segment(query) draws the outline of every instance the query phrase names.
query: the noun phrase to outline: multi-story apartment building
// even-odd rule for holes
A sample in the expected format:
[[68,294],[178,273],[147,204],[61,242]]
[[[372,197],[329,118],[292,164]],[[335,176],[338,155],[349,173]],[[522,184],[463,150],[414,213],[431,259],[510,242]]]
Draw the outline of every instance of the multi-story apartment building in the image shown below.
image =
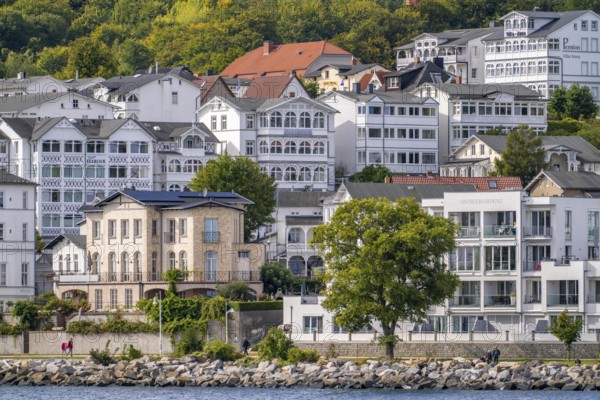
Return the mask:
[[35,232],[35,183],[9,173],[5,168],[0,168],[0,303],[0,311],[2,311],[7,301],[13,302],[34,296]]
[[439,104],[439,128],[440,158],[442,162],[471,136],[478,132],[482,132],[501,127],[507,130],[523,125],[527,125],[539,133],[543,132],[547,129],[546,101],[541,99],[540,94],[522,85],[499,84],[495,85],[469,85],[426,83],[411,92],[423,98],[434,98]]
[[[83,292],[95,310],[114,309],[120,306],[130,309],[140,298],[151,298],[167,289],[168,284],[163,276],[164,271],[176,269],[182,271],[185,277],[177,285],[178,292],[185,297],[200,295],[214,295],[219,285],[232,281],[244,281],[258,294],[262,292],[262,284],[259,277],[259,268],[265,261],[265,250],[263,244],[244,244],[243,233],[245,207],[250,201],[234,193],[216,193],[137,191],[128,189],[117,192],[94,205],[86,207],[86,218],[81,230],[86,238],[85,258],[86,268],[80,268],[76,274],[72,269],[67,273],[63,265],[62,274],[58,264],[53,270],[58,271],[55,289],[56,295],[63,298]],[[59,262],[64,246],[54,246],[54,265]]]
[[[335,197],[324,203],[324,221],[328,220],[339,204],[353,198],[378,197],[415,197],[426,212],[451,218],[460,226],[456,238],[457,247],[446,260],[449,269],[458,275],[461,282],[456,294],[443,305],[432,308],[425,324],[403,323],[403,336],[409,331],[446,331],[458,334],[472,332],[484,334],[483,340],[494,338],[505,340],[508,331],[509,340],[531,340],[531,331],[545,332],[552,320],[566,308],[574,317],[585,319],[585,334],[600,332],[600,263],[599,258],[600,202],[595,197],[531,197],[521,190],[470,192],[467,185],[458,185],[452,192],[449,185],[416,185],[412,186],[392,184],[343,184]],[[348,334],[334,325],[331,316],[320,307],[323,297],[313,299],[305,308],[294,298],[290,298],[299,340],[313,340],[313,327],[330,338],[346,338]],[[322,319],[313,324],[312,317]],[[323,322],[323,315],[330,320]]]
[[504,23],[503,28],[482,39],[485,44],[485,83],[521,83],[541,93],[543,97],[548,98],[556,87],[577,84],[589,86],[595,98],[599,101],[600,76],[598,55],[600,36],[599,26],[600,18],[595,12],[588,10],[561,12],[545,12],[535,11],[513,11],[500,18]]
[[182,191],[199,169],[209,158],[214,157],[219,143],[206,127],[201,124],[167,123],[142,123],[131,119],[105,120],[77,120],[64,118],[36,119],[17,119],[5,118],[0,121],[0,130],[6,137],[0,141],[0,163],[8,167],[15,174],[39,183],[36,208],[38,217],[37,223],[42,235],[54,237],[62,233],[79,234],[78,224],[84,218],[79,209],[82,204],[88,204],[96,198],[102,198],[124,187],[133,187],[144,190],[159,190]]
[[[489,171],[493,170],[496,160],[501,158],[501,153],[506,149],[507,136],[501,135],[490,135],[476,134],[468,139],[455,151],[451,155],[446,163],[440,166],[440,175],[445,176],[480,177],[487,176]],[[545,161],[549,170],[558,171],[578,172],[582,171],[600,174],[600,151],[580,136],[551,136],[541,135],[542,146],[546,151]]]
[[334,115],[337,111],[327,104],[304,97],[260,98],[232,98],[215,96],[197,110],[199,121],[207,125],[217,138],[226,145],[226,151],[233,156],[247,156],[258,162],[262,170],[274,177],[279,189],[302,189],[307,187],[316,190],[332,189],[334,184]]
[[367,165],[383,165],[396,173],[415,174],[438,171],[439,156],[438,152],[439,126],[438,103],[430,98],[423,98],[404,92],[376,92],[369,90],[365,93],[361,93],[357,83],[355,91],[343,92],[331,92],[319,98],[322,102],[340,111],[335,120],[335,143],[336,163],[344,168],[349,175],[359,172]]
[[481,84],[485,83],[484,71],[485,65],[484,59],[485,55],[485,46],[482,40],[491,34],[502,29],[497,27],[452,30],[436,33],[424,33],[412,39],[410,43],[395,48],[397,69],[401,70],[408,67],[417,60],[430,61],[437,57],[442,58],[446,69],[450,73],[461,78],[462,82],[473,84]]

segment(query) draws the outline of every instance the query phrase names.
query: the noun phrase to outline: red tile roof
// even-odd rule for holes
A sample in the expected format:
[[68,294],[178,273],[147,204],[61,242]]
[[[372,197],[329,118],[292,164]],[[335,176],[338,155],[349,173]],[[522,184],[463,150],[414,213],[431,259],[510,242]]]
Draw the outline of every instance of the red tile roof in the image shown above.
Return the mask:
[[377,77],[377,78],[381,85],[385,85],[385,81],[384,77],[390,73],[387,71],[376,71],[373,73],[368,73],[364,75],[363,76],[359,81],[361,89],[363,92],[367,90],[367,86],[371,81],[373,77],[374,73]]
[[265,43],[260,47],[250,52],[235,60],[221,72],[221,76],[226,77],[230,77],[253,78],[259,76],[291,74],[293,70],[299,75],[303,75],[308,67],[321,55],[350,55],[350,53],[325,41],[318,41],[316,42],[293,43],[289,44],[277,45]]
[[[475,186],[477,191],[500,191],[514,189],[523,189],[520,177],[459,177],[437,176],[392,176],[392,183],[403,184],[471,184]],[[496,187],[494,188],[490,187],[490,181],[496,181]]]

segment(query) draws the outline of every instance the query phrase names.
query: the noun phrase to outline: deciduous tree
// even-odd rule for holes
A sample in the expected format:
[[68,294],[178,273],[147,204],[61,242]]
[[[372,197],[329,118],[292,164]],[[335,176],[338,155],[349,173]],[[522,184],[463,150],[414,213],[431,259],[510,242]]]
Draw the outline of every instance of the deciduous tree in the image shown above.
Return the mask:
[[574,319],[569,316],[567,310],[563,310],[548,330],[565,345],[567,356],[570,360],[571,354],[571,348],[572,344],[580,339],[583,325],[583,320],[579,319]]
[[291,271],[287,267],[280,263],[272,262],[263,265],[260,269],[260,278],[263,283],[263,291],[268,294],[275,294],[279,288],[285,293],[285,291],[290,289],[294,282],[294,277]]
[[354,199],[340,206],[327,224],[315,228],[313,243],[317,245],[325,261],[325,268],[322,276],[325,283],[323,307],[334,314],[337,324],[351,331],[355,331],[371,324],[374,319],[381,324],[384,336],[381,343],[385,344],[387,357],[394,358],[395,327],[400,320],[422,321],[431,306],[440,304],[453,295],[459,283],[458,278],[447,270],[442,260],[443,255],[454,249],[456,226],[448,219],[427,214],[412,198],[399,199],[395,202],[382,198],[378,199]]
[[380,165],[367,165],[362,171],[357,173],[350,179],[354,182],[364,182],[383,183],[386,177],[391,175],[391,171],[387,167]]

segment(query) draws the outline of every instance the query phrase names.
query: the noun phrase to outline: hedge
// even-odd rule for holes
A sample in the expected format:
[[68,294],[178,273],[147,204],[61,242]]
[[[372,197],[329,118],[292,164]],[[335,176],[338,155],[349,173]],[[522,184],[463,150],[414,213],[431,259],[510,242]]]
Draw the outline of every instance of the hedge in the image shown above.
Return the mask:
[[551,120],[547,121],[547,135],[564,135],[565,133],[570,134],[574,134],[578,132],[584,126],[581,122],[573,120],[572,121],[568,120],[564,121]]
[[244,311],[255,311],[278,310],[283,310],[283,301],[256,301],[252,302],[231,302],[229,303],[234,310],[239,312]]

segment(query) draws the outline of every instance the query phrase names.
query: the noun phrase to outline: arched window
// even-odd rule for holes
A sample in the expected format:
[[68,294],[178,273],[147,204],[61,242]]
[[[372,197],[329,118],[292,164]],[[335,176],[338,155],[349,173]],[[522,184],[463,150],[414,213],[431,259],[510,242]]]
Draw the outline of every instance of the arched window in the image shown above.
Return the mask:
[[271,113],[270,120],[270,127],[282,127],[282,116],[280,112],[278,111],[274,111],[276,112]]
[[169,172],[172,173],[177,173],[181,172],[181,164],[179,160],[171,160],[169,163]]
[[518,52],[519,50],[519,42],[518,40],[514,40],[512,45],[513,51],[514,52]]
[[91,273],[94,274],[100,274],[101,272],[101,263],[100,254],[96,252],[92,257]]
[[313,152],[313,154],[325,154],[325,146],[324,142],[320,141],[318,141],[314,143]]
[[311,181],[312,179],[311,172],[310,168],[306,167],[301,167],[300,170],[299,180],[302,181]]
[[497,64],[496,65],[496,69],[495,73],[497,77],[501,77],[504,76],[504,68],[503,64],[499,63]]
[[205,276],[207,281],[216,281],[217,277],[217,253],[213,251],[205,252]]
[[494,65],[490,64],[489,64],[487,65],[486,66],[486,77],[494,77],[495,75]]
[[269,174],[268,168],[264,166],[261,166],[260,168],[260,172],[264,174],[268,174],[267,175]]
[[423,56],[425,59],[429,57],[430,53],[429,55],[429,49],[425,49],[423,53]]
[[110,252],[108,258],[108,277],[109,281],[116,281],[116,256],[114,252]]
[[530,39],[528,43],[528,50],[531,51],[537,51],[537,40],[534,40]]
[[259,153],[262,154],[268,154],[269,152],[269,146],[267,141],[263,140],[261,140],[259,146]]
[[259,113],[259,125],[261,128],[265,128],[269,126],[268,121],[268,117],[267,113],[261,112],[263,113]]
[[304,258],[300,256],[292,256],[289,261],[289,267],[293,274],[303,276],[305,273],[305,265]]
[[527,24],[526,19],[521,19],[520,22],[520,27],[521,29],[525,29],[527,26]]
[[122,252],[121,257],[121,270],[123,278],[123,281],[129,281],[130,279],[130,273],[129,258],[127,252]]
[[313,180],[316,182],[324,182],[326,181],[325,170],[323,167],[316,167],[314,171]]
[[508,52],[512,52],[512,43],[511,41],[507,41],[506,44],[506,50],[507,54]]
[[275,140],[271,142],[271,146],[270,153],[273,154],[281,154],[282,152],[282,145],[280,141],[276,140]]
[[547,71],[547,65],[546,61],[539,61],[538,64],[538,74],[545,74]]
[[547,88],[546,84],[540,84],[537,91],[544,97],[546,97],[547,93]]
[[187,254],[185,251],[181,251],[180,256],[180,270],[186,272],[187,272],[188,268],[188,263]]
[[522,62],[520,65],[520,74],[522,75],[526,75],[526,66],[525,62]]
[[123,94],[121,94],[117,96],[117,102],[125,102],[126,100],[126,96]]
[[300,142],[298,154],[311,154],[311,146],[309,142],[307,141],[302,141],[303,142]]
[[299,123],[299,127],[302,128],[310,128],[311,126],[311,118],[309,113],[307,112],[303,112],[300,114]]
[[203,141],[201,137],[197,135],[190,135],[185,138],[183,145],[184,148],[191,149],[202,149],[204,146]]
[[285,173],[285,181],[292,182],[298,181],[297,180],[297,171],[296,167],[295,167],[289,166],[291,167],[287,167]]
[[435,57],[437,53],[436,54],[436,49],[432,49],[431,52],[431,56],[434,57]]
[[284,127],[293,128],[297,127],[297,124],[296,115],[294,112],[290,111],[288,111],[285,115],[284,123]]
[[519,63],[515,63],[514,65],[513,63],[513,75],[520,75],[520,70]]
[[325,126],[325,118],[323,113],[322,112],[318,112],[314,114],[313,126],[314,128],[318,128],[323,129]]
[[288,235],[288,243],[304,243],[304,233],[302,229],[303,228],[295,227],[289,230]]
[[511,29],[511,20],[507,20],[505,23],[505,29]]
[[174,252],[172,251],[171,250],[168,254],[168,265],[170,270],[171,270],[175,269],[176,263],[176,257]]
[[525,40],[521,40],[520,43],[520,50],[521,52],[526,51],[527,47],[526,49],[526,42]]
[[141,254],[139,251],[134,253],[133,264],[133,266],[134,280],[141,281],[141,272],[142,274],[141,267]]
[[201,161],[197,160],[186,160],[184,163],[183,168],[183,172],[186,173],[194,173],[199,172],[202,167],[202,165]]
[[517,19],[516,18],[513,20],[512,27],[513,25],[513,29],[517,29],[519,28],[519,24]]
[[168,191],[171,192],[180,192],[181,190],[181,186],[178,184],[170,184],[169,187]]
[[512,76],[513,72],[513,68],[511,63],[507,63],[506,68],[506,76]]
[[282,169],[279,167],[272,167],[271,170],[271,177],[275,179],[277,181],[282,181],[283,176]]
[[161,160],[161,171],[162,173],[166,173],[167,171],[166,162],[163,158],[163,160]]
[[296,146],[296,142],[294,141],[287,141],[285,145],[285,151],[284,149],[285,154],[296,154],[297,151]]
[[536,61],[529,61],[527,65],[527,73],[528,75],[532,75],[536,73],[537,71]]

